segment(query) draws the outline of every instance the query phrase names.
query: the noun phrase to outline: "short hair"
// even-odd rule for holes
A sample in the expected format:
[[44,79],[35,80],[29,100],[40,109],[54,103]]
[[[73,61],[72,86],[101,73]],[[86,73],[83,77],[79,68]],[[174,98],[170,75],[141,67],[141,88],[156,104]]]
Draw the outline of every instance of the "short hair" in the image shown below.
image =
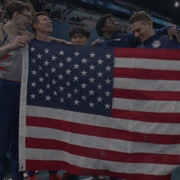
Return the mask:
[[98,21],[96,25],[96,30],[98,35],[101,37],[103,36],[103,33],[102,28],[105,26],[106,20],[113,17],[112,14],[109,14],[102,16]]
[[26,3],[21,1],[9,1],[6,5],[6,16],[8,20],[11,20],[13,16],[13,15],[16,11],[20,13],[24,11],[25,10],[33,12],[33,5],[31,3],[27,2]]
[[82,34],[86,36],[88,39],[90,35],[90,30],[84,26],[77,26],[72,28],[68,31],[69,38],[70,37],[71,39],[73,35],[78,34]]
[[129,19],[129,21],[131,24],[138,21],[142,21],[147,22],[148,21],[152,21],[151,17],[144,11],[137,11],[139,12],[135,12]]
[[34,14],[31,20],[31,26],[32,30],[36,33],[36,29],[34,28],[34,24],[38,23],[39,21],[38,17],[42,15],[47,16],[47,12],[38,12]]

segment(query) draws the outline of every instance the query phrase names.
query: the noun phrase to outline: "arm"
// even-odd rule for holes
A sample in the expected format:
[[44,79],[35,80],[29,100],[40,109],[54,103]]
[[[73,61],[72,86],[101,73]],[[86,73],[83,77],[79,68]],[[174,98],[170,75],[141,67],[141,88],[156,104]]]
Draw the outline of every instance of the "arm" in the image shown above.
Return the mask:
[[169,35],[171,40],[174,38],[172,37],[176,37],[177,40],[180,44],[180,33],[176,28],[172,27],[171,26],[168,30],[168,35]]
[[95,45],[103,42],[103,40],[99,39],[97,39],[91,43],[91,46],[94,46]]
[[63,43],[64,44],[71,45],[72,43],[63,39],[61,39],[50,36],[50,38],[49,36],[50,41],[58,43]]
[[[0,47],[0,58],[1,58],[6,55],[10,52],[19,48],[21,48],[25,46],[29,40],[30,39],[25,36],[17,36],[12,42],[6,45]],[[0,43],[2,43],[2,39],[4,38],[0,37]]]
[[167,35],[168,34],[171,40],[172,39],[174,38],[172,37],[176,37],[177,40],[180,44],[180,33],[175,27],[171,26],[166,26],[162,28],[154,31],[158,34],[162,34]]
[[[53,42],[60,43],[69,44],[67,45],[73,44],[71,42],[61,39],[50,36],[49,35],[49,40]],[[30,39],[34,39],[35,38],[35,34],[30,32],[31,31],[26,31],[28,30],[24,31],[20,31],[20,34],[26,36]]]
[[123,42],[121,47],[132,48],[133,48],[137,47],[140,43],[140,41],[136,38],[132,32],[128,32],[130,33],[126,33],[120,34],[119,38],[123,41],[121,42]]

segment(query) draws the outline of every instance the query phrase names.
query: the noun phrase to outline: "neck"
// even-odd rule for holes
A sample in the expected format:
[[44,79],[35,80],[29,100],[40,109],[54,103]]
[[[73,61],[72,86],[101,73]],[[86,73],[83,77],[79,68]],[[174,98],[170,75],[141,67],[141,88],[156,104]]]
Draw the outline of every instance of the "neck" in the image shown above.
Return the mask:
[[36,39],[39,40],[46,42],[50,42],[49,35],[50,34],[46,33],[42,34],[42,32],[36,32]]
[[19,31],[14,21],[10,20],[8,21],[7,22],[3,27],[3,28],[6,32],[8,34],[11,36],[15,36],[19,35]]
[[113,36],[110,34],[104,33],[103,36],[104,39],[108,39],[108,40],[112,38]]
[[152,29],[149,34],[149,38],[148,39],[152,37],[152,36],[156,34],[153,29]]
[[155,35],[154,29],[151,33],[151,36]]
[[116,35],[117,34],[112,34],[104,32],[103,35],[104,39],[110,40],[112,37]]

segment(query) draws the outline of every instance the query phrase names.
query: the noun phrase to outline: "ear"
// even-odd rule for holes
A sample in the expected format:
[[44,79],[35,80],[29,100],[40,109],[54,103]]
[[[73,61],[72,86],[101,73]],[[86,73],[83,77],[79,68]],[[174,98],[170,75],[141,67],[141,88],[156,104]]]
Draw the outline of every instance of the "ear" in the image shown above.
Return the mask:
[[150,26],[154,26],[153,25],[152,21],[148,21],[148,25]]
[[102,31],[104,32],[106,29],[105,27],[102,27],[101,30]]
[[33,25],[34,29],[37,29],[38,28],[38,24],[36,23]]
[[16,11],[15,11],[13,15],[13,19],[14,17],[15,19],[19,17],[20,13]]

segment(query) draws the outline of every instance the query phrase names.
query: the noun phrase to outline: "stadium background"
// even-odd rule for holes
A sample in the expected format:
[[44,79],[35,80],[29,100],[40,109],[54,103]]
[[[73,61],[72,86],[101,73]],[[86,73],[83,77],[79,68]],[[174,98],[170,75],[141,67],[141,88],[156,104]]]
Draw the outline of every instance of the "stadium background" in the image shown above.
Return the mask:
[[[86,25],[91,31],[91,33],[88,45],[95,39],[99,38],[96,32],[95,28],[97,20],[103,15],[111,13],[118,21],[121,26],[121,30],[124,32],[130,31],[130,26],[128,22],[129,17],[136,11],[140,10],[144,10],[150,14],[153,20],[154,24],[154,28],[160,28],[167,25],[180,27],[180,5],[175,8],[175,0],[153,0],[149,1],[139,0],[29,0],[33,5],[36,11],[46,11],[51,19],[53,20],[53,26],[54,32],[50,35],[67,40],[70,40],[67,33],[70,28],[76,25]],[[0,7],[0,21],[6,21],[4,6],[8,0],[1,0]],[[28,0],[20,0],[25,2]]]

